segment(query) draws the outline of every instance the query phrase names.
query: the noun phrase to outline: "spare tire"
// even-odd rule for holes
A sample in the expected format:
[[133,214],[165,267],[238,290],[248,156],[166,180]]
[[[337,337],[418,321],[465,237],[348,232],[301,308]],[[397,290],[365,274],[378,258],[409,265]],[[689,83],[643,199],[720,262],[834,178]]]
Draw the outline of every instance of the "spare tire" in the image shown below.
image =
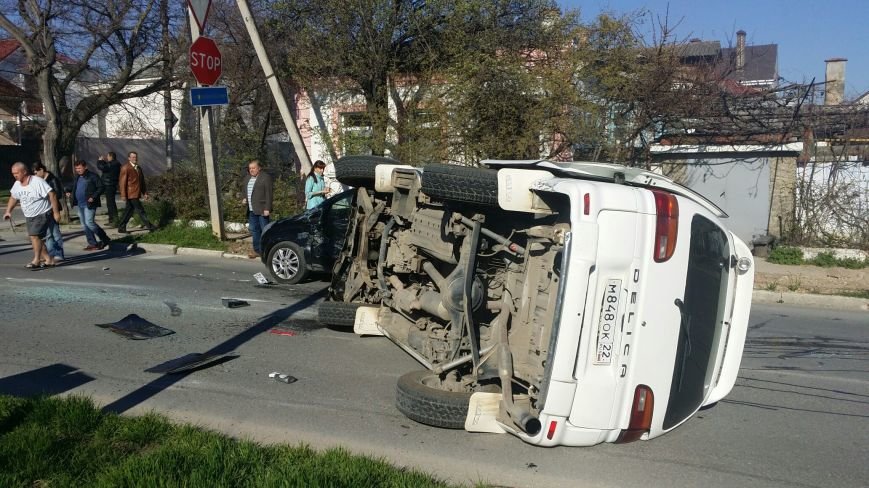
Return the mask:
[[356,156],[346,156],[335,161],[335,176],[338,181],[346,185],[357,187],[365,187],[373,190],[373,185],[375,178],[375,170],[377,165],[382,164],[402,164],[394,159],[386,157],[362,155]]
[[434,163],[426,165],[423,169],[421,188],[425,194],[438,199],[493,206],[498,206],[498,187],[497,170],[486,168],[481,168]]
[[406,373],[398,379],[396,394],[396,407],[407,417],[417,422],[437,427],[455,429],[463,429],[468,412],[472,392],[454,392],[439,389],[428,385],[440,382],[437,375],[427,370]]

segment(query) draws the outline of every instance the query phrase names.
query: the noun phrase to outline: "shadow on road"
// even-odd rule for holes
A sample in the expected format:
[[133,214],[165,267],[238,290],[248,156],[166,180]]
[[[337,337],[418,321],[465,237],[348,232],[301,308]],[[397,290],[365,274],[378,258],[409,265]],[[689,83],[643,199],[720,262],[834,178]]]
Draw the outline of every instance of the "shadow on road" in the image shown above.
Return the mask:
[[[21,234],[24,238],[19,242],[17,242],[0,245],[0,249],[14,248],[16,249],[10,249],[0,252],[0,255],[11,254],[25,251],[32,252],[31,243],[25,229]],[[63,235],[63,240],[65,244],[72,239],[84,235],[84,231],[78,231],[74,232],[69,232]]]
[[69,365],[58,363],[0,379],[0,393],[17,396],[56,395],[73,389],[94,380],[94,378]]
[[[313,305],[326,296],[328,289],[324,288],[293,305],[276,311],[263,317],[252,326],[246,329],[237,335],[217,345],[204,353],[204,355],[214,355],[227,354],[261,334],[267,332],[272,328],[299,312]],[[122,413],[140,404],[185,378],[191,372],[183,372],[178,374],[165,374],[111,403],[102,408],[104,412]]]

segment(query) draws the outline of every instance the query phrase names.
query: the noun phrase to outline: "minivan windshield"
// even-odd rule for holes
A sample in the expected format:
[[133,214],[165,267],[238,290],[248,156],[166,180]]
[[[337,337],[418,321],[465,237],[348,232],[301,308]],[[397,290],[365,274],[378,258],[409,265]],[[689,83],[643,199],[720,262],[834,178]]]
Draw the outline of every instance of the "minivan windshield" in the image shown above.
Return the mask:
[[695,215],[692,221],[690,237],[690,251],[684,300],[676,299],[673,305],[680,310],[681,321],[669,400],[663,424],[664,429],[669,429],[694,413],[700,406],[711,381],[711,369],[714,356],[714,347],[721,333],[730,266],[730,252],[727,234],[717,225],[703,216]]

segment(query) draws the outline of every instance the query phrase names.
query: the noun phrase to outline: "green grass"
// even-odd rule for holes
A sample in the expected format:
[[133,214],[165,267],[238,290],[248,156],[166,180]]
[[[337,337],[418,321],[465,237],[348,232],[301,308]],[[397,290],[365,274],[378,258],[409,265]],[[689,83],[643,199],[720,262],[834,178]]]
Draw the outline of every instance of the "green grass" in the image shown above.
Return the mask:
[[134,243],[132,242],[169,244],[184,247],[227,251],[226,243],[219,240],[212,234],[210,227],[206,228],[195,228],[184,225],[177,224],[173,224],[148,233],[135,233],[116,240],[116,242]]
[[0,396],[0,486],[9,487],[41,486],[64,487],[92,486],[97,487],[133,486],[250,487],[288,486],[305,487],[381,486],[386,487],[433,487],[450,486],[426,474],[394,467],[383,461],[351,454],[341,448],[318,452],[306,446],[263,446],[253,442],[236,440],[198,428],[174,425],[155,413],[139,418],[100,413],[87,398],[23,398]]
[[11,194],[11,190],[9,189],[0,189],[0,203],[5,206]]
[[841,267],[851,269],[861,269],[869,267],[869,259],[845,258],[838,258],[829,252],[821,252],[811,259],[805,259],[802,250],[796,247],[780,246],[772,250],[766,260],[771,263],[789,265],[800,265],[807,264],[822,267]]
[[839,292],[838,295],[849,297],[860,298],[865,299],[869,299],[869,288],[864,290],[844,291]]

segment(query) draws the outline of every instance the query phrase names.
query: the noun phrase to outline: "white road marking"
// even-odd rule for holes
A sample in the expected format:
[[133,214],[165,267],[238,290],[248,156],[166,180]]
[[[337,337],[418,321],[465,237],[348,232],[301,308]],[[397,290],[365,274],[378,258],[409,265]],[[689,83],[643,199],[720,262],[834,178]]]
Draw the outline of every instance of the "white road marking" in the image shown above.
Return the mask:
[[107,288],[146,289],[151,288],[138,285],[101,283],[87,282],[46,279],[31,278],[29,279],[17,279],[6,277],[6,280],[10,281],[35,283],[65,285],[81,286],[101,288]]

